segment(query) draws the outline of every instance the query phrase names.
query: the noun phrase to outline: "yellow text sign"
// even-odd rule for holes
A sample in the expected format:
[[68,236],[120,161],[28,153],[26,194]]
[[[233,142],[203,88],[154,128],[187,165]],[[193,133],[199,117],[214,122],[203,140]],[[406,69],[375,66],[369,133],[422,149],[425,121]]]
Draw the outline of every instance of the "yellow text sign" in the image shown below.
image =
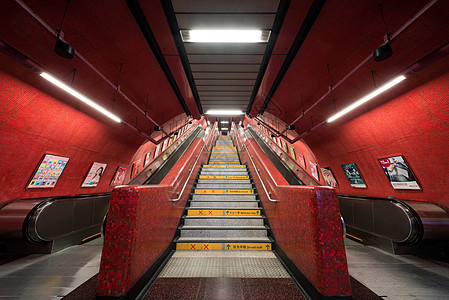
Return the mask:
[[271,251],[271,243],[177,243],[176,250],[203,251],[213,250],[238,251]]
[[249,175],[199,175],[199,179],[249,179]]
[[200,210],[196,209],[189,209],[188,211],[188,215],[191,216],[259,216],[261,215],[261,211],[257,209],[245,210],[235,210],[231,209],[225,210],[204,209]]
[[203,168],[246,168],[246,165],[203,165]]

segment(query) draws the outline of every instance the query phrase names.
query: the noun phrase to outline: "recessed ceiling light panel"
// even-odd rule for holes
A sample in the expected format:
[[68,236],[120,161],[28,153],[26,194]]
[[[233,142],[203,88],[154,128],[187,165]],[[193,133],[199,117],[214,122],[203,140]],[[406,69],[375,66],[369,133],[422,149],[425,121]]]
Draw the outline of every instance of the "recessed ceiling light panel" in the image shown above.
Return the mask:
[[223,115],[227,116],[242,115],[244,114],[244,112],[237,110],[209,110],[204,114],[209,115]]
[[271,31],[267,30],[180,30],[181,36],[183,42],[202,43],[261,43],[268,42],[270,35]]

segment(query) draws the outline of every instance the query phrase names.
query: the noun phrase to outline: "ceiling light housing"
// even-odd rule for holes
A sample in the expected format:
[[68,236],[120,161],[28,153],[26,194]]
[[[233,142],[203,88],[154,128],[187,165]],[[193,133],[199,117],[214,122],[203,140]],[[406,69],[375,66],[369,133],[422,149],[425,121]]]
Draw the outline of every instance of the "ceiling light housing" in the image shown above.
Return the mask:
[[406,79],[405,75],[400,75],[392,80],[377,88],[368,94],[356,101],[352,104],[347,107],[334,115],[328,119],[327,120],[328,123],[332,122],[356,108],[367,102],[382,93],[396,85]]
[[57,86],[78,99],[90,106],[96,110],[107,116],[116,122],[120,123],[121,119],[107,110],[96,103],[92,100],[87,97],[74,89],[53,76],[48,74],[48,73],[43,72],[39,75],[42,77],[53,84]]
[[266,30],[180,30],[181,37],[183,42],[200,43],[264,43],[268,42],[271,32],[272,31]]
[[237,110],[209,110],[204,114],[209,115],[222,115],[229,116],[244,115],[244,112]]

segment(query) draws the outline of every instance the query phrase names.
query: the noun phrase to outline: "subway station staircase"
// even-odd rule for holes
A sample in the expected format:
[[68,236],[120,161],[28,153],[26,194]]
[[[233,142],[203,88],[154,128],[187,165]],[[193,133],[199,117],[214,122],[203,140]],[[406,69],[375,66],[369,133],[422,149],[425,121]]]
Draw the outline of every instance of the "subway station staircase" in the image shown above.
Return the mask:
[[220,137],[210,155],[209,163],[201,167],[196,186],[185,216],[183,216],[183,224],[180,228],[180,237],[176,240],[177,250],[271,250],[272,239],[268,237],[268,229],[260,205],[260,201],[256,199],[256,192],[250,178],[247,166],[241,164],[237,151],[229,137]]
[[176,250],[164,267],[146,295],[144,299],[158,299],[162,294],[165,299],[304,299],[302,293],[280,261],[272,250],[274,240],[270,237],[268,224],[253,181],[247,166],[241,162],[236,148],[229,136],[220,136],[212,150],[207,164],[201,166],[190,198],[178,229],[179,234],[175,238]]

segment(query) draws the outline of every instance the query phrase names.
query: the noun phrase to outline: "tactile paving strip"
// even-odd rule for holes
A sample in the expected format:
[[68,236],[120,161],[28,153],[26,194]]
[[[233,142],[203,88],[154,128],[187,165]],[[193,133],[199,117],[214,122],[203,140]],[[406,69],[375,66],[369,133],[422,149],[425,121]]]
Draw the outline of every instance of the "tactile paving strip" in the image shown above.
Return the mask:
[[279,261],[272,252],[254,253],[247,253],[252,251],[248,251],[245,253],[240,253],[240,251],[230,252],[215,251],[211,252],[203,252],[199,253],[191,251],[177,251],[162,271],[159,276],[165,278],[169,277],[174,278],[185,277],[211,277],[244,278],[291,278]]

